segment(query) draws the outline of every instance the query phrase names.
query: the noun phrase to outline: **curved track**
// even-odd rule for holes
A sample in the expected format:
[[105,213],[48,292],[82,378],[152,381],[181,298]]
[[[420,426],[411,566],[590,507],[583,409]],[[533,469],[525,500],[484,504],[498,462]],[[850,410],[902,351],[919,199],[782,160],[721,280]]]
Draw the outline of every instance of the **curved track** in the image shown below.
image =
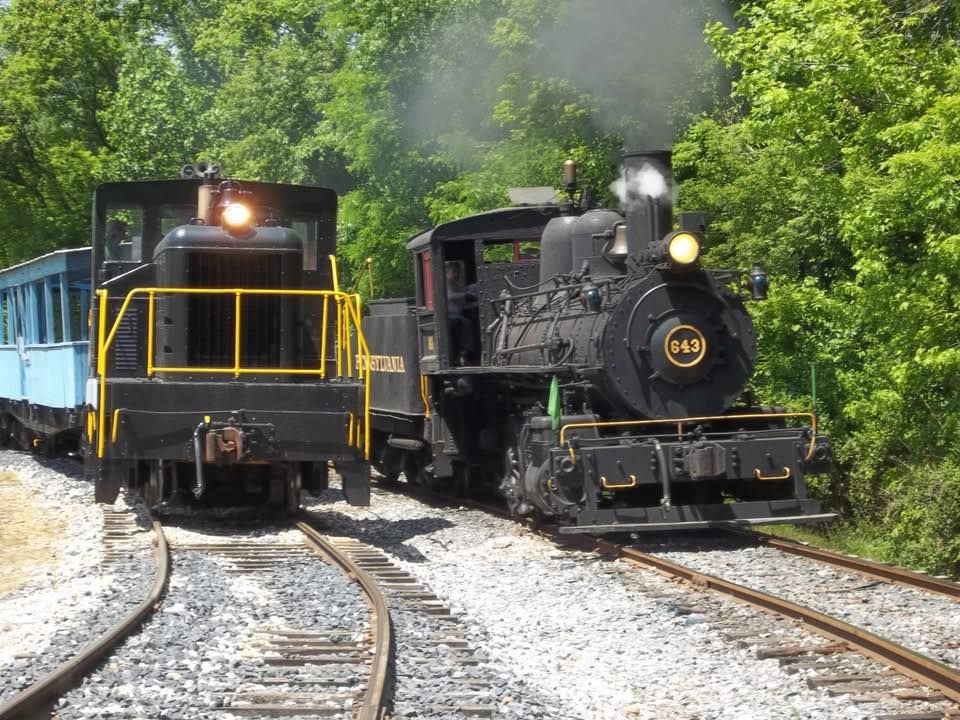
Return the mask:
[[809,629],[833,641],[841,642],[865,655],[881,662],[930,688],[941,691],[950,700],[960,703],[960,672],[928,657],[836,618],[767,593],[695,570],[658,556],[604,540],[592,538],[578,542],[609,557],[618,557],[647,567],[702,588],[711,590],[800,622]]
[[[154,520],[156,567],[156,575],[148,596],[133,610],[101,637],[88,645],[76,656],[63,664],[26,689],[0,705],[0,720],[22,720],[44,716],[60,697],[79,684],[89,675],[128,637],[134,634],[162,600],[170,572],[170,550],[160,522]],[[298,522],[297,526],[309,544],[326,560],[357,582],[371,610],[371,627],[370,674],[363,698],[355,709],[355,720],[379,720],[384,717],[389,699],[392,638],[390,613],[385,596],[375,580],[342,549],[331,543],[306,523]],[[227,548],[235,562],[249,569],[270,566],[278,558],[278,550],[272,546],[211,545],[185,548],[210,550]],[[245,711],[243,707],[233,708],[235,712]],[[260,708],[248,707],[246,711]],[[276,712],[264,712],[269,716]]]
[[154,582],[146,598],[99,639],[85,646],[78,655],[58,667],[24,690],[0,705],[0,720],[11,720],[36,717],[55,702],[58,697],[81,682],[89,673],[125,639],[136,631],[141,624],[153,611],[161,599],[168,580],[170,567],[168,546],[160,523],[154,520],[156,572]]
[[387,694],[389,682],[390,656],[393,643],[389,607],[383,592],[371,575],[359,566],[348,554],[326,539],[316,530],[306,522],[300,521],[295,524],[318,551],[359,583],[371,608],[372,616],[371,620],[373,645],[369,681],[362,704],[355,717],[359,720],[378,720],[384,715],[388,699]]
[[[584,535],[560,534],[556,526],[539,524],[528,519],[512,518],[524,524],[533,531],[548,537],[561,546],[596,552],[606,557],[621,558],[699,587],[716,592],[801,623],[811,631],[878,661],[905,676],[941,693],[949,700],[960,703],[960,671],[922,654],[837,618],[763,591],[704,573],[656,555],[605,539]],[[747,532],[743,534],[758,542],[783,551],[872,577],[960,600],[960,585],[907,570],[827,551],[776,537]],[[510,517],[502,508],[461,498],[451,498],[422,491],[412,494],[429,502],[452,502],[503,517]],[[388,490],[405,491],[387,486]]]

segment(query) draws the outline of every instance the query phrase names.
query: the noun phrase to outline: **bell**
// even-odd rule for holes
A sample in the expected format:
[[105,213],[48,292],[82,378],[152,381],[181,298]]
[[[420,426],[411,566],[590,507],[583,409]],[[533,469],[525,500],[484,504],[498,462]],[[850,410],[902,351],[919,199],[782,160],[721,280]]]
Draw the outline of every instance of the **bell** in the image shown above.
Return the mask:
[[627,233],[627,226],[621,223],[615,226],[613,239],[606,254],[612,259],[619,261],[625,260],[629,253]]

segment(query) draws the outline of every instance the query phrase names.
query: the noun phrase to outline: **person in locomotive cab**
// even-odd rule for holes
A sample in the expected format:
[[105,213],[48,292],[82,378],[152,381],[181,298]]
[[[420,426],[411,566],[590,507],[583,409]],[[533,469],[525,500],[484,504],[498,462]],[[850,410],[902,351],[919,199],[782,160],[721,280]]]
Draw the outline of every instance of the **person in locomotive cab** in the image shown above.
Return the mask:
[[128,225],[125,221],[117,219],[107,221],[104,237],[104,244],[107,260],[122,260],[129,259],[129,254],[131,243],[128,234]]
[[455,363],[461,366],[468,365],[474,356],[476,348],[474,326],[472,319],[467,315],[466,311],[476,306],[476,297],[465,288],[463,280],[462,261],[447,261],[445,265],[446,283],[447,317],[450,338],[452,343],[451,354]]

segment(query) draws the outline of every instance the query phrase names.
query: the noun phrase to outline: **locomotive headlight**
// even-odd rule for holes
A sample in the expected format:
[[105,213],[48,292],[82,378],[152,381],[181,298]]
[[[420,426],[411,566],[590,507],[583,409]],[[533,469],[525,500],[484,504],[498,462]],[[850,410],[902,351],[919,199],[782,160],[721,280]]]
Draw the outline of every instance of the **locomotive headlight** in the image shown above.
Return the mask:
[[241,229],[249,227],[252,216],[251,210],[246,205],[239,203],[232,203],[223,209],[221,217],[223,225],[231,229]]
[[698,259],[701,251],[701,246],[699,240],[692,233],[680,231],[674,234],[667,240],[667,252],[671,260],[675,263],[681,265],[690,265]]

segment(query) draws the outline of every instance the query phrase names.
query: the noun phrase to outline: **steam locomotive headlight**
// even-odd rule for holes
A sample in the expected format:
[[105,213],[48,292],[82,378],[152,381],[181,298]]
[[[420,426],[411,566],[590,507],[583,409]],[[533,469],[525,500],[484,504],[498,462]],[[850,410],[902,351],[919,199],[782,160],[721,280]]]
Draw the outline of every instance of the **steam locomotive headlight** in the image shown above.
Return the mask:
[[223,209],[221,217],[223,225],[232,231],[241,230],[245,230],[250,227],[252,216],[251,210],[245,205],[241,203],[232,203]]
[[701,245],[696,236],[691,233],[682,231],[673,234],[667,241],[667,252],[671,261],[679,265],[689,265],[695,262],[699,257],[701,250]]

